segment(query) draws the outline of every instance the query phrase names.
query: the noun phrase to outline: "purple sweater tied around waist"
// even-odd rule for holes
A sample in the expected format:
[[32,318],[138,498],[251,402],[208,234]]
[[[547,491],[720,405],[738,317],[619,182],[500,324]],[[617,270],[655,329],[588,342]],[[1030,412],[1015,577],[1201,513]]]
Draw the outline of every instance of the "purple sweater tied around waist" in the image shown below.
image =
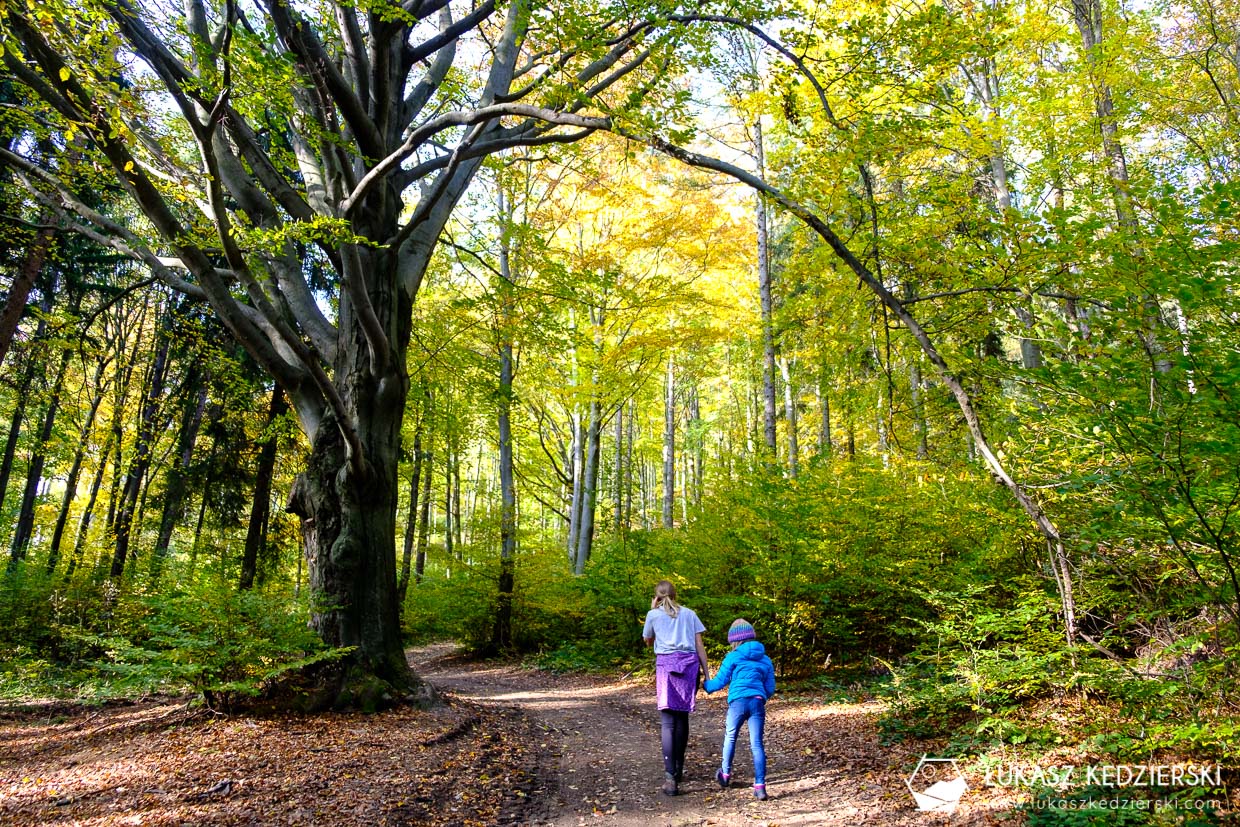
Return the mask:
[[658,706],[659,710],[685,711],[691,712],[695,708],[698,674],[700,666],[696,652],[679,651],[656,655],[656,681]]

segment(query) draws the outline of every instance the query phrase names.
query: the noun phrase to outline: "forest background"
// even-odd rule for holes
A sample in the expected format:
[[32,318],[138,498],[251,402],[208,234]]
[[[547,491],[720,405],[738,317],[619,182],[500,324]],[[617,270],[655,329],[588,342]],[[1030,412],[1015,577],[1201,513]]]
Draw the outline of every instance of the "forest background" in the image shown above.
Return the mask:
[[[32,2],[0,5],[0,182],[2,307],[0,534],[10,553],[0,592],[0,697],[63,695],[88,699],[195,688],[216,706],[240,705],[293,673],[331,684],[329,703],[374,705],[418,684],[383,660],[406,641],[448,638],[557,669],[635,667],[652,583],[667,576],[705,620],[717,654],[733,617],[752,620],[785,678],[844,692],[867,686],[889,697],[888,733],[951,736],[957,748],[1074,743],[1124,759],[1162,754],[1236,760],[1240,428],[1236,204],[1240,197],[1240,11],[1213,0],[1026,2],[835,2],[678,8],[670,4],[368,4],[300,9],[302,29],[276,6],[192,2],[160,21],[156,5]],[[409,93],[428,126],[383,135],[341,102],[374,67],[357,56],[385,27],[404,27],[428,82]],[[421,272],[393,270],[407,300],[383,304],[385,252],[417,243]],[[382,197],[396,242],[388,248],[352,207]],[[350,615],[362,580],[400,623]],[[368,184],[375,170],[420,185],[421,200],[403,200]],[[369,419],[392,380],[402,389],[389,435]],[[349,184],[332,201],[332,162]]]

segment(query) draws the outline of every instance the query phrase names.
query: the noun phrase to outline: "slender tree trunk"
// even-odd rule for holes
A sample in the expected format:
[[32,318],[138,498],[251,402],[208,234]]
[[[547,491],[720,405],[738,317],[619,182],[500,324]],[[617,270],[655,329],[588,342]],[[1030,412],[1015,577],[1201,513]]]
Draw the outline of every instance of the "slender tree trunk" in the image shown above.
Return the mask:
[[581,501],[578,518],[577,545],[574,551],[574,572],[581,575],[591,554],[596,524],[601,451],[602,413],[597,365],[601,362],[603,353],[603,309],[591,308],[589,312],[593,335],[593,364],[588,412],[588,424],[586,428],[580,496]]
[[47,574],[53,573],[59,562],[64,533],[73,501],[76,497],[78,483],[83,463],[89,446],[95,420],[104,396],[103,375],[107,361],[101,359],[96,369],[92,385],[94,392],[80,434],[66,482],[65,491],[53,530],[47,565]]
[[663,465],[663,485],[662,520],[664,529],[673,527],[674,517],[675,477],[675,376],[673,355],[669,353],[667,361],[664,402]]
[[502,186],[499,192],[499,213],[504,219],[499,252],[500,277],[496,284],[496,292],[500,301],[499,313],[497,410],[498,470],[501,499],[500,528],[500,569],[497,596],[496,616],[492,633],[492,647],[498,652],[512,647],[512,614],[515,584],[515,561],[517,546],[517,508],[512,430],[511,422],[514,393],[515,370],[513,337],[516,322],[513,289],[516,279],[512,264],[512,236],[510,230],[516,206],[506,198]]
[[27,477],[10,551],[10,568],[14,567],[26,556],[34,527],[35,509],[47,455],[47,449],[53,434],[54,426],[59,409],[61,395],[71,353],[67,348],[61,356],[36,444],[33,449],[27,471]]
[[240,590],[249,590],[254,585],[259,561],[265,550],[269,520],[272,486],[276,461],[279,449],[279,430],[276,423],[288,412],[288,403],[283,388],[277,383],[273,388],[264,430],[265,438],[258,459],[252,504],[243,553],[238,586]]
[[923,381],[920,367],[915,356],[910,360],[909,373],[910,391],[917,443],[916,454],[917,458],[923,460],[929,457],[928,439],[928,423],[925,411],[925,405],[922,397]]
[[121,492],[122,483],[124,479],[123,466],[124,462],[123,453],[124,443],[123,408],[117,408],[112,420],[112,440],[114,447],[113,466],[111,470],[107,514],[105,527],[108,534],[114,534]]
[[180,425],[177,442],[176,459],[168,471],[157,541],[151,557],[150,572],[153,580],[158,580],[169,552],[172,537],[176,524],[184,517],[185,503],[188,490],[188,475],[193,459],[195,445],[207,404],[207,384],[197,364],[190,367],[185,388],[196,388],[196,392],[188,397]]
[[[500,544],[500,568],[497,609],[491,644],[498,651],[509,649],[512,644],[512,609],[515,580],[516,530],[516,496],[511,419],[514,375],[513,346],[505,331],[499,354],[498,422],[499,470],[501,497]],[[507,271],[507,249],[501,253],[501,267]],[[510,321],[506,317],[505,330]],[[511,276],[505,280],[511,284]]]
[[64,576],[66,582],[71,578],[82,556],[83,546],[87,541],[95,508],[109,462],[113,443],[110,437],[104,440],[103,453],[99,458],[97,468],[90,489],[87,501],[77,528],[71,558]]
[[[203,482],[202,492],[191,545],[189,572],[189,580],[193,579],[202,544],[203,531],[209,500],[208,493],[214,485],[214,477],[219,445],[213,438],[207,461],[207,473]],[[214,405],[210,417],[212,427],[216,424],[223,411]]]
[[613,530],[617,537],[621,535],[624,525],[625,468],[624,463],[625,435],[625,421],[624,410],[625,406],[622,404],[617,407],[614,417],[614,456],[613,477],[614,481],[613,490]]
[[574,558],[574,572],[579,575],[583,574],[586,563],[590,557],[595,530],[601,435],[601,403],[595,395],[590,401],[580,496],[581,500],[577,541]]
[[445,509],[444,520],[444,536],[445,558],[450,561],[454,555],[454,533],[452,525],[452,498],[453,478],[452,474],[453,456],[453,443],[450,433],[445,429],[444,447],[445,445],[444,477],[445,483],[443,504]]
[[463,514],[461,506],[462,501],[461,468],[461,447],[459,441],[454,447],[452,469],[453,467],[452,506],[454,510],[453,519],[453,525],[455,533],[455,546],[458,560],[463,552],[463,545],[464,527],[462,518]]
[[833,451],[831,424],[831,411],[829,391],[825,377],[820,377],[817,389],[817,393],[820,410],[820,427],[818,437],[818,455],[830,459]]
[[431,439],[433,431],[429,426],[433,400],[428,391],[427,404],[427,445],[424,458],[422,494],[420,498],[421,512],[418,522],[419,526],[414,572],[415,582],[420,584],[424,577],[429,536],[432,519],[433,469],[433,453]]
[[796,402],[796,394],[792,379],[789,361],[788,357],[780,357],[779,366],[784,385],[785,416],[788,428],[788,469],[790,477],[796,478],[798,474],[799,455],[798,434],[798,412]]
[[700,403],[698,388],[696,382],[690,387],[689,398],[689,430],[691,437],[691,443],[688,458],[690,465],[688,474],[693,505],[697,508],[701,506],[704,494],[704,436],[702,426]]
[[155,431],[167,373],[170,338],[165,322],[161,327],[157,342],[150,383],[142,407],[135,449],[119,500],[114,528],[116,540],[110,574],[113,579],[119,580],[124,574],[139,495],[151,462],[154,443],[158,436]]
[[[769,262],[768,220],[765,198],[761,193],[756,193],[757,250],[763,351],[763,420],[765,444],[772,462],[777,455],[776,419],[777,413],[775,372],[776,368],[775,341],[773,318],[773,297],[772,280]],[[759,176],[765,178],[764,140],[760,118],[754,124],[754,145]]]
[[413,455],[409,486],[409,505],[402,552],[402,562],[397,588],[398,605],[403,607],[412,570],[414,548],[418,534],[418,525],[419,502],[424,455],[422,441],[426,418],[425,411],[416,423],[412,449]]
[[634,447],[637,427],[636,423],[637,409],[635,401],[630,401],[625,453],[624,474],[624,483],[625,497],[623,529],[626,533],[631,529],[633,510],[633,488]]
[[[39,219],[40,228],[26,253],[25,259],[16,274],[6,297],[4,306],[0,313],[0,365],[2,365],[27,306],[27,302],[55,240],[55,230],[49,226],[55,217],[49,210],[45,210]],[[45,325],[40,321],[40,328]]]
[[33,382],[36,362],[35,355],[31,354],[18,388],[5,445],[3,458],[0,462],[0,508],[3,507],[16,454],[16,450],[24,421],[27,403]]

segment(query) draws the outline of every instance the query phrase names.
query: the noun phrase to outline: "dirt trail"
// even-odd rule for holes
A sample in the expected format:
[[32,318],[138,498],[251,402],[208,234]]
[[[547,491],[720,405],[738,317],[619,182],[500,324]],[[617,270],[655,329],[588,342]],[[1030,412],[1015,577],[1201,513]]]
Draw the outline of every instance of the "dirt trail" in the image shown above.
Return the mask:
[[999,823],[1007,815],[992,801],[971,806],[965,801],[951,818],[916,811],[902,779],[920,755],[915,746],[882,747],[874,729],[875,704],[828,704],[805,699],[774,699],[767,710],[768,802],[757,802],[751,794],[752,766],[746,737],[742,734],[733,766],[733,787],[722,791],[712,777],[718,767],[726,706],[722,693],[699,697],[697,710],[692,716],[684,779],[679,797],[667,797],[658,792],[663,775],[652,680],[641,682],[558,676],[508,665],[469,662],[453,656],[451,647],[435,646],[411,652],[414,667],[433,683],[459,697],[487,705],[518,709],[531,718],[544,738],[537,746],[547,752],[546,771],[528,820],[556,827],[594,823],[638,827],[705,825],[925,825],[934,824],[975,825]]

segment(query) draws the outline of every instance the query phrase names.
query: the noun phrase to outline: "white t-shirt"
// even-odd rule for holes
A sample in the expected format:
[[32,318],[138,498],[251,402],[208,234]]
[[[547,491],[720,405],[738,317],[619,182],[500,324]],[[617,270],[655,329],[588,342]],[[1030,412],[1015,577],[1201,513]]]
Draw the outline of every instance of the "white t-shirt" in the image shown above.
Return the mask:
[[651,609],[646,616],[643,632],[643,638],[654,638],[654,651],[656,655],[679,651],[696,652],[696,635],[705,631],[704,626],[694,611],[681,605],[675,618],[671,617],[661,608]]

